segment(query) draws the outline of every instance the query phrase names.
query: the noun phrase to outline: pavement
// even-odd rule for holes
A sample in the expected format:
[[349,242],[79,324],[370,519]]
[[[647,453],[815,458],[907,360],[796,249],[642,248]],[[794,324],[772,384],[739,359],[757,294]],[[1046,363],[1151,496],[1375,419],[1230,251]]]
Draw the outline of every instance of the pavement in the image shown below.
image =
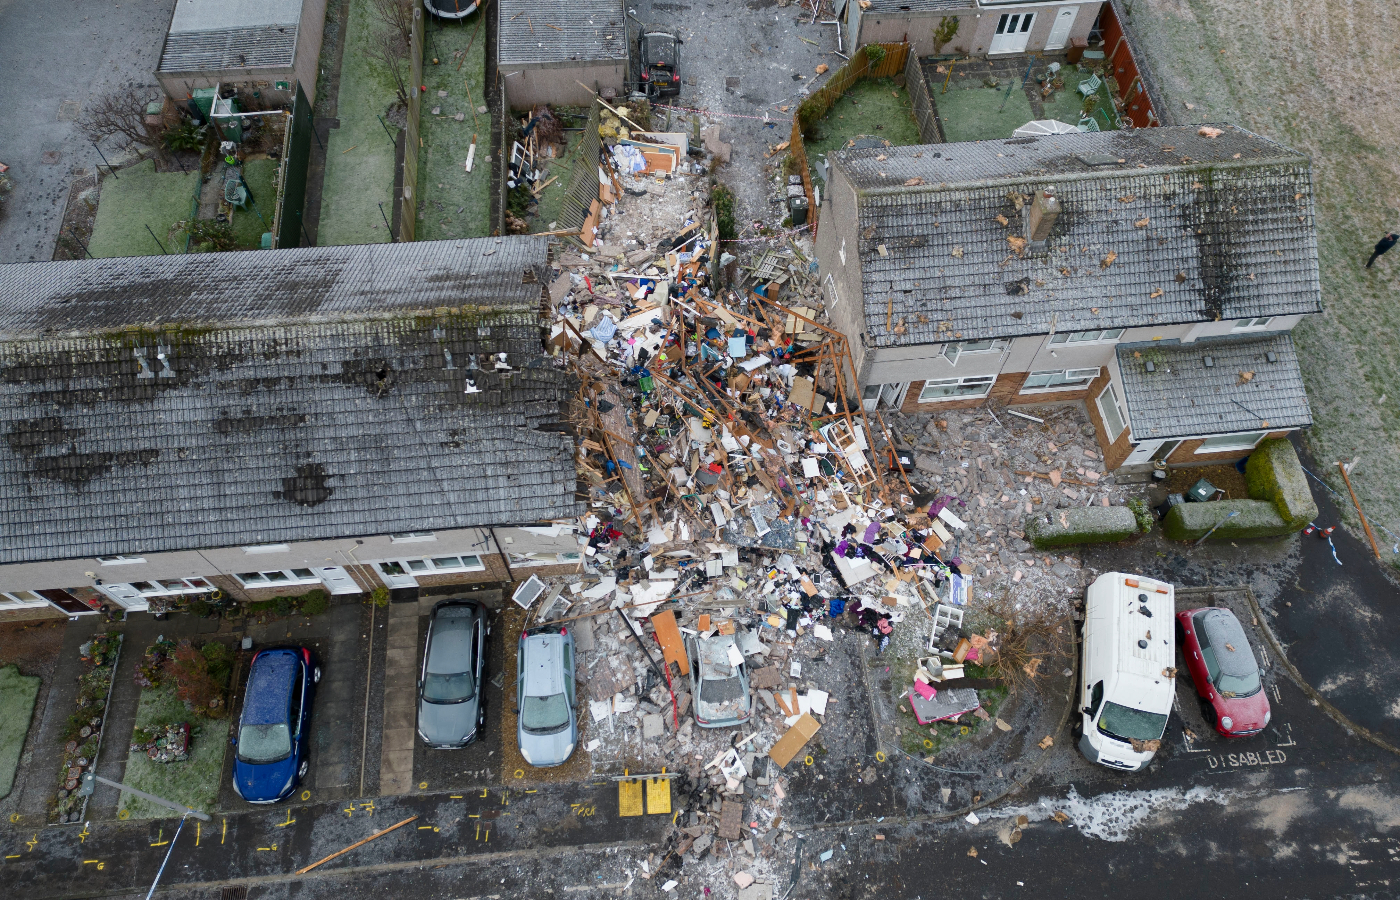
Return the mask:
[[[112,89],[130,83],[152,86],[152,97],[160,94],[153,77],[176,0],[129,0],[124,4],[32,3],[21,0],[0,0],[0,56],[5,77],[0,78],[0,110],[4,110],[5,124],[0,130],[0,161],[8,165],[15,185],[0,212],[0,264],[51,259],[73,173],[90,174],[101,161],[96,150],[82,137],[74,122],[85,105]],[[114,148],[104,144],[103,149],[115,163]]]

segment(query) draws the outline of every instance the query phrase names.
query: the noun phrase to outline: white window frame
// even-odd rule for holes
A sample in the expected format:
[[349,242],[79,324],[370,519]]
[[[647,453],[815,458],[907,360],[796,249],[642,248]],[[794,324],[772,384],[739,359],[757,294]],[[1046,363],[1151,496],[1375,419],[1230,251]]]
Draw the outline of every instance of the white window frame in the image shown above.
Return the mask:
[[557,565],[571,565],[576,564],[582,560],[582,553],[578,551],[565,551],[554,553],[510,553],[510,564],[512,568],[522,568]]
[[[297,567],[293,569],[266,570],[255,572],[234,573],[235,578],[243,587],[256,588],[278,587],[292,585],[306,585],[322,583],[322,579],[316,575],[314,569],[307,567]],[[286,576],[280,579],[274,579],[267,577],[275,573]],[[245,580],[246,575],[257,575],[262,577],[252,580]],[[296,575],[297,570],[309,572],[309,576]]]
[[1003,352],[1009,345],[1009,339],[990,339],[979,341],[965,341],[943,344],[943,355],[949,362],[950,366],[956,366],[958,359],[965,354],[976,354],[996,352]]
[[1233,326],[1232,331],[1257,330],[1267,329],[1274,319],[1274,315],[1237,320]]
[[[1128,428],[1128,419],[1115,385],[1110,381],[1096,398],[1096,404],[1110,444],[1117,440]],[[1109,405],[1120,425],[1116,432],[1110,429],[1110,419],[1105,410],[1104,400],[1106,396],[1110,398]]]
[[[1202,439],[1202,444],[1194,450],[1193,454],[1215,453],[1252,450],[1271,432],[1268,431],[1260,431],[1256,432],[1246,432],[1221,435],[1217,435]],[[1240,439],[1234,444],[1228,444],[1223,446],[1207,447],[1206,444],[1213,440],[1227,441],[1231,439]],[[1253,438],[1252,442],[1244,442],[1249,438]]]
[[[988,396],[997,378],[996,374],[947,379],[930,379],[925,381],[921,388],[918,403],[930,403],[945,402],[955,400],[982,398]],[[969,386],[976,385],[985,388],[979,393],[972,392],[949,394],[927,398],[924,393],[932,386],[951,386],[960,387],[965,385]]]
[[101,566],[108,566],[142,564],[148,562],[144,557],[136,556],[112,555],[114,556],[99,556],[95,557]]
[[1126,329],[1119,328],[1074,332],[1057,332],[1050,337],[1049,343],[1054,345],[1113,342],[1120,339]]
[[[0,610],[11,609],[21,609],[47,607],[52,605],[48,600],[32,591],[10,591],[8,592],[0,592]],[[33,599],[27,599],[21,595],[28,594]]]
[[1024,394],[1046,393],[1060,391],[1087,389],[1093,381],[1101,376],[1101,367],[1084,367],[1079,368],[1051,371],[1032,372],[1027,375],[1026,383],[1039,376],[1059,376],[1067,380],[1045,385],[1024,386],[1019,393]]
[[391,543],[397,544],[402,543],[427,542],[436,540],[435,532],[430,531],[415,531],[411,532],[390,534]]
[[[381,563],[397,563],[407,576],[417,577],[435,574],[449,574],[485,571],[486,567],[479,554],[459,553],[445,553],[435,557],[395,558],[375,561],[371,564],[377,566]],[[454,558],[464,561],[458,566],[440,566],[433,561]],[[474,560],[474,563],[466,563],[465,560]]]
[[[141,581],[122,584],[104,584],[103,587],[110,588],[125,586],[143,597],[164,596],[176,596],[184,594],[201,593],[211,593],[217,589],[213,583],[202,577],[194,577],[187,579],[149,579]],[[170,587],[160,582],[179,582],[181,587]],[[155,589],[137,587],[139,585],[153,585]],[[197,581],[203,582],[203,585],[196,585],[191,582]]]
[[290,545],[285,543],[275,544],[247,546],[241,548],[246,554],[266,554],[290,552]]
[[830,299],[828,302],[828,309],[835,308],[840,303],[839,293],[832,274],[829,272],[823,284],[830,289]]

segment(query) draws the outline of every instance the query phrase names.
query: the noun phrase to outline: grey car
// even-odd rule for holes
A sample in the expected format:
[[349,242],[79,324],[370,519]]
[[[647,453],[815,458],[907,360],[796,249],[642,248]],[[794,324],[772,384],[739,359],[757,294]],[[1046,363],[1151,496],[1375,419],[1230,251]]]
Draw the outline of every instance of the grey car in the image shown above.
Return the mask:
[[556,626],[545,626],[524,632],[520,637],[517,658],[517,712],[519,750],[526,762],[537,767],[557,766],[565,762],[574,751],[578,739],[576,707],[574,640],[566,629]]
[[446,600],[435,605],[430,617],[422,667],[418,684],[418,734],[425,743],[434,749],[454,749],[464,747],[476,738],[479,725],[484,722],[485,708],[481,695],[486,653],[486,638],[490,630],[481,607],[477,603],[463,600]]
[[739,725],[749,720],[752,710],[752,704],[747,666],[734,636],[717,634],[707,638],[689,638],[687,648],[691,669],[690,673],[696,723],[702,727],[713,728]]

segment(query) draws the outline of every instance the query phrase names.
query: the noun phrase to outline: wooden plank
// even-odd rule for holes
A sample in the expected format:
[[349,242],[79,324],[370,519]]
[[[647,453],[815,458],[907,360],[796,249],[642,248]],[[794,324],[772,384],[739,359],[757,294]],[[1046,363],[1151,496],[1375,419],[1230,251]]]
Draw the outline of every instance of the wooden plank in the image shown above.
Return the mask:
[[650,620],[663,653],[663,657],[668,664],[674,662],[680,667],[680,672],[684,674],[691,670],[683,639],[678,627],[675,613],[672,609],[651,615]]
[[809,714],[804,713],[784,735],[773,746],[769,751],[769,758],[781,768],[785,768],[801,751],[814,734],[821,728],[820,724]]

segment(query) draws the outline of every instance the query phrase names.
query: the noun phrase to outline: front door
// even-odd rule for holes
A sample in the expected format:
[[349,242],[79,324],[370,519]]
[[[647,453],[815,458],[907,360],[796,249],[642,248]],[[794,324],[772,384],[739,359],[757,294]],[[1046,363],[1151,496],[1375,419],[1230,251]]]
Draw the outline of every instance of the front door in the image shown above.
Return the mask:
[[996,31],[989,50],[989,54],[1016,53],[1024,52],[1028,44],[1035,16],[1033,12],[1001,14]]
[[398,561],[388,561],[376,563],[376,568],[385,585],[391,589],[410,588],[418,587],[416,580]]
[[144,611],[149,609],[149,604],[145,597],[130,584],[118,583],[105,583],[98,588],[124,609],[135,611]]
[[1168,439],[1146,440],[1136,445],[1122,465],[1139,465],[1166,459],[1179,444],[1180,440]]
[[360,587],[343,567],[319,567],[316,572],[332,595],[340,595],[356,593],[361,593]]
[[898,408],[902,400],[908,383],[887,384],[881,389],[880,398],[881,403],[887,407]]
[[1078,7],[1067,7],[1059,10],[1050,32],[1045,48],[1047,50],[1059,50],[1064,48],[1068,41],[1070,32],[1076,19]]

